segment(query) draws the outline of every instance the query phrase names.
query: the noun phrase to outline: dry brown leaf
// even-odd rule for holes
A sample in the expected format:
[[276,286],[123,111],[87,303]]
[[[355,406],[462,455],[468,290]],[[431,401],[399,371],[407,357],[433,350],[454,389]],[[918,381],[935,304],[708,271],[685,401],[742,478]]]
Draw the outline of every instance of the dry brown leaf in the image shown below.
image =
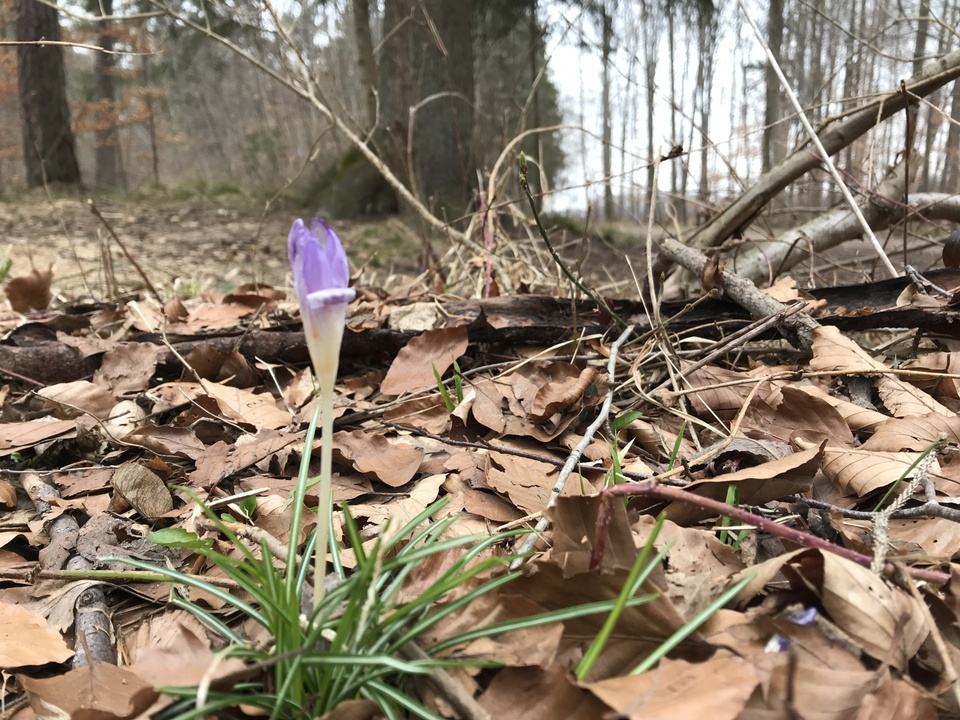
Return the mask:
[[108,389],[116,396],[139,392],[149,387],[149,383],[156,370],[159,346],[149,343],[132,342],[119,344],[105,353],[99,367],[94,375],[94,382]]
[[[943,518],[928,517],[926,518],[893,518],[888,521],[888,545],[893,559],[907,556],[912,564],[917,561],[934,564],[952,560],[960,555],[960,524]],[[861,521],[851,521],[841,518],[831,518],[831,524],[842,533],[851,548],[868,554],[873,551],[872,525]]]
[[[835,485],[842,494],[863,497],[875,491],[888,486],[902,478],[907,479],[913,477],[913,471],[908,472],[911,465],[920,457],[921,453],[903,452],[879,452],[856,448],[844,448],[826,447],[823,453],[822,471]],[[935,473],[940,470],[935,460],[930,473]]]
[[754,578],[737,597],[737,603],[743,604],[755,596],[779,573],[783,573],[794,590],[812,592],[833,623],[866,652],[876,659],[885,661],[900,669],[914,656],[928,634],[922,612],[909,594],[891,586],[868,569],[830,552],[804,549],[784,554],[743,571],[740,575],[755,574]]
[[49,385],[36,391],[38,395],[47,399],[54,411],[55,416],[62,419],[73,419],[83,414],[88,413],[101,420],[108,418],[117,401],[112,393],[100,386],[89,381],[81,380],[72,382]]
[[294,443],[303,443],[303,433],[284,434],[273,430],[261,430],[255,437],[243,436],[234,445],[221,441],[209,447],[196,461],[196,468],[189,476],[191,483],[203,487],[208,487],[219,482],[230,475],[253,465]]
[[424,430],[433,434],[444,435],[448,432],[451,426],[450,413],[438,393],[436,396],[429,396],[412,398],[398,406],[387,409],[383,416],[387,421]]
[[383,715],[379,705],[371,701],[362,699],[352,699],[340,702],[333,710],[320,716],[319,720],[379,720]]
[[230,352],[225,352],[209,345],[196,345],[185,358],[186,364],[194,370],[198,376],[206,380],[238,388],[247,388],[257,386],[260,382],[260,378],[257,372],[240,352],[234,349]]
[[[802,492],[808,488],[821,463],[821,450],[819,446],[814,446],[780,459],[711,478],[691,482],[685,489],[713,499],[724,500],[730,483],[738,487],[739,502],[746,505],[760,505],[784,496]],[[678,524],[685,525],[708,515],[705,511],[685,503],[675,502],[667,506],[668,517]]]
[[[561,569],[565,578],[588,573],[598,520],[603,503],[599,496],[588,497],[576,495],[560,498],[546,513],[553,525],[553,544],[548,558]],[[631,567],[637,555],[635,539],[627,518],[626,508],[621,503],[613,503],[608,510],[610,514],[605,535],[601,572],[610,572]]]
[[532,720],[537,719],[596,720],[605,716],[609,708],[588,692],[575,686],[565,669],[558,664],[546,669],[536,668],[505,668],[497,674],[479,699],[480,705],[496,720]]
[[108,663],[97,663],[69,671],[63,675],[45,679],[36,679],[23,676],[17,677],[27,694],[32,708],[40,720],[53,720],[57,718],[131,718],[146,710],[159,695],[151,684],[143,680],[128,668],[121,668]]
[[935,706],[915,687],[904,680],[888,678],[877,689],[863,698],[855,720],[902,720],[906,718],[913,720],[936,720],[939,716]]
[[773,437],[788,443],[796,436],[818,443],[828,439],[835,445],[854,445],[854,438],[849,426],[841,413],[825,400],[787,385],[779,388],[780,402],[773,408],[766,404],[752,404],[747,416],[749,428],[745,428],[745,433],[751,437]]
[[334,452],[346,463],[350,463],[359,472],[370,475],[392,487],[401,487],[415,477],[419,470],[424,457],[423,448],[398,440],[391,440],[380,434],[374,434],[360,429],[350,432],[341,431],[334,434],[333,438]]
[[[556,478],[558,470],[555,466],[532,459],[499,453],[490,452],[490,465],[486,477],[487,485],[492,489],[508,497],[513,504],[524,513],[533,513],[542,511],[545,507]],[[563,495],[580,494],[574,482],[569,482],[564,489]]]
[[46,270],[33,269],[26,275],[15,277],[7,281],[4,287],[5,294],[15,312],[26,314],[32,311],[46,310],[52,300],[51,285],[53,277],[52,263]]
[[[659,551],[670,545],[668,560],[664,574],[667,584],[667,593],[673,603],[685,617],[693,617],[713,601],[725,588],[731,576],[741,571],[744,566],[737,552],[727,544],[721,542],[714,531],[698,527],[682,527],[666,519],[653,546]],[[638,548],[645,544],[657,520],[653,516],[644,515],[633,525]]]
[[277,429],[289,426],[293,418],[289,412],[278,407],[275,398],[268,393],[255,393],[204,380],[200,382],[205,392],[216,400],[223,414],[231,420],[252,425],[260,429]]
[[373,527],[378,527],[388,520],[393,531],[398,530],[413,519],[438,497],[440,488],[447,477],[440,474],[419,479],[405,495],[398,496],[389,501],[351,504],[351,512],[356,518],[365,517]]
[[169,456],[180,456],[195,460],[205,453],[207,446],[197,437],[193,429],[168,425],[143,425],[123,437],[125,443],[142,447],[160,455]]
[[76,433],[76,423],[72,420],[41,420],[22,422],[0,423],[0,457],[6,457],[16,452],[31,448],[38,444],[55,438],[66,439],[74,437]]
[[16,490],[10,483],[5,480],[0,480],[0,504],[2,504],[12,508],[17,506]]
[[947,442],[953,445],[960,444],[960,417],[954,416],[947,417],[936,413],[931,413],[921,416],[913,416],[902,418],[893,418],[876,428],[874,435],[862,444],[864,450],[889,451],[895,452],[905,450],[921,451],[936,443],[942,435]]
[[381,390],[384,394],[393,395],[436,387],[436,380],[433,369],[442,376],[455,360],[465,353],[468,345],[468,335],[466,325],[429,330],[414,338],[398,352],[381,385]]
[[675,720],[679,718],[709,718],[713,720],[733,720],[738,717],[760,681],[756,671],[751,663],[739,658],[716,656],[705,662],[695,664],[680,660],[663,659],[656,668],[642,674],[613,678],[583,685],[613,709],[618,716],[632,720]]
[[171,617],[175,627],[170,630],[173,641],[159,645],[140,648],[136,661],[129,666],[129,671],[150,687],[196,687],[203,679],[213,680],[216,688],[216,680],[243,669],[246,663],[235,657],[221,658],[212,652],[205,637],[194,633],[195,628]]
[[[813,330],[814,341],[813,346],[814,357],[810,360],[810,369],[818,371],[835,371],[839,374],[848,373],[867,374],[889,370],[886,366],[873,358],[849,338],[845,336],[836,327],[820,326]],[[954,413],[922,390],[891,375],[885,374],[876,379],[876,383],[881,399],[886,407],[897,417],[904,417],[912,415],[925,415],[931,412],[953,417]]]
[[597,372],[595,368],[589,367],[582,369],[578,375],[562,375],[555,381],[547,382],[537,391],[529,408],[529,414],[532,419],[539,421],[545,419],[570,407],[580,400],[584,392],[595,379]]
[[165,483],[158,475],[139,463],[133,461],[124,463],[117,468],[112,477],[112,484],[118,494],[144,517],[150,519],[157,518],[173,511],[173,504],[171,494]]
[[[902,366],[906,369],[954,375],[960,374],[960,352],[945,352],[927,353],[915,359],[904,362]],[[947,397],[960,400],[960,379],[945,377],[941,378],[917,377],[911,377],[910,381],[914,384],[937,397]]]
[[[704,387],[708,388],[689,393],[687,396],[696,414],[708,420],[718,419],[723,422],[730,422],[738,415],[751,392],[756,384],[763,381],[745,374],[713,366],[706,366],[684,375],[686,387],[693,389]],[[753,401],[754,406],[762,402],[775,391],[775,387],[769,384],[767,388],[762,388]],[[708,387],[738,381],[740,384],[723,387]]]
[[855,432],[863,431],[870,432],[891,418],[875,410],[861,407],[848,400],[831,395],[819,387],[812,385],[801,385],[795,389],[823,400],[840,413],[851,430]]
[[73,655],[58,631],[49,625],[45,619],[23,606],[0,602],[0,669],[7,670],[27,666],[36,666],[63,662]]
[[233,327],[239,324],[242,319],[254,313],[256,309],[240,303],[203,303],[196,306],[190,311],[185,323],[188,328],[195,332]]

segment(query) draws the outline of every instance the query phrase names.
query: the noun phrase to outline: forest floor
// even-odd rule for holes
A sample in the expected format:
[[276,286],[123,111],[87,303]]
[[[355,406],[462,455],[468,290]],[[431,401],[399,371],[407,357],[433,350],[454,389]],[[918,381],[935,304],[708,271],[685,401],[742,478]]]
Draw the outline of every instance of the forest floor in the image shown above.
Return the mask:
[[[434,242],[432,264],[417,233],[391,219],[337,226],[356,273],[357,298],[350,305],[335,408],[333,495],[342,587],[355,578],[372,578],[357,607],[332,605],[331,631],[340,611],[381,631],[437,617],[394,648],[376,633],[352,639],[347,660],[368,653],[381,674],[428,655],[474,665],[467,670],[431,667],[427,687],[380,674],[439,718],[517,720],[678,717],[871,719],[960,716],[960,610],[951,563],[960,553],[960,344],[912,329],[848,334],[826,324],[836,310],[780,285],[777,298],[822,320],[804,353],[775,338],[734,334],[770,320],[737,320],[624,332],[595,308],[574,309],[549,257],[533,238],[509,242],[494,262]],[[240,546],[282,568],[288,543],[303,548],[313,522],[291,537],[291,505],[307,427],[317,405],[285,252],[292,212],[258,213],[207,200],[171,205],[102,202],[98,209],[134,262],[81,200],[0,203],[0,225],[12,265],[6,291],[11,304],[52,291],[50,306],[0,314],[0,667],[9,678],[2,689],[3,717],[142,717],[189,712],[156,688],[175,686],[248,694],[228,712],[255,714],[253,687],[275,693],[272,629],[230,573],[209,560],[210,548],[242,563]],[[629,248],[635,268],[608,241],[568,239],[564,253],[604,295],[636,299],[643,248]],[[398,562],[414,554],[393,533],[442,499],[434,518],[457,517],[436,539],[448,544],[404,575]],[[302,712],[340,720],[380,717],[385,690],[375,682]],[[545,517],[551,520],[519,576],[507,582],[502,560],[513,558],[523,536],[457,548],[453,537],[530,529]],[[898,291],[881,307],[858,308],[857,319],[884,309],[953,314],[945,299]],[[155,576],[99,577],[95,570],[127,571],[132,561],[180,570],[178,605]],[[495,623],[563,611],[550,622],[482,638],[463,633]],[[227,525],[205,522],[196,499],[216,508]],[[404,603],[433,599],[397,625]],[[505,584],[475,598],[465,592],[503,580]],[[219,653],[233,641],[247,660]],[[357,533],[342,516],[348,502]],[[572,612],[595,602],[592,615]]]

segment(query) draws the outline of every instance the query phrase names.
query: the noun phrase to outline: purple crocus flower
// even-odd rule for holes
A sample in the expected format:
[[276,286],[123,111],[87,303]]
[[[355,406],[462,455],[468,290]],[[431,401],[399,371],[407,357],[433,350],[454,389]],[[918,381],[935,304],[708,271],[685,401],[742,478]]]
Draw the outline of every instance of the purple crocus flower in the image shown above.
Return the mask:
[[300,218],[294,222],[289,235],[288,247],[295,291],[300,307],[306,340],[314,369],[322,392],[334,388],[347,306],[355,297],[355,291],[348,287],[349,273],[347,259],[340,240],[332,228],[323,220],[314,217],[308,229]]

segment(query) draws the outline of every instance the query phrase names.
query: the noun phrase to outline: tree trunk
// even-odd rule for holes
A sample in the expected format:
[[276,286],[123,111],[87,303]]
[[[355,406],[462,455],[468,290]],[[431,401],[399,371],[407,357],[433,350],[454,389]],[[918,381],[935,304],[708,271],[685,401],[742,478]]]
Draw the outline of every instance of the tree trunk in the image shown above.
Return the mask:
[[[18,77],[24,157],[28,187],[36,187],[48,183],[80,184],[80,171],[77,162],[66,94],[65,73],[62,47],[57,45],[40,46],[31,44],[17,46]],[[16,36],[19,42],[31,43],[42,39],[60,41],[60,32],[57,10],[36,0],[15,0]]]
[[[381,106],[378,137],[381,156],[397,176],[406,179],[413,192],[440,216],[459,217],[466,207],[470,197],[471,140],[473,127],[474,71],[472,24],[474,19],[473,0],[465,0],[454,5],[437,0],[426,0],[412,8],[402,0],[386,0],[384,7],[384,42],[381,49],[379,87]],[[408,137],[412,129],[412,147],[408,147]],[[415,110],[411,130],[411,107]]]
[[[765,173],[782,160],[786,153],[786,143],[780,122],[782,114],[782,91],[778,77],[771,63],[765,65],[765,101],[764,128],[762,138],[762,172]],[[784,25],[784,0],[770,0],[767,22],[768,45],[775,59],[780,64]]]
[[648,1],[644,0],[641,11],[641,17],[644,39],[644,58],[647,108],[646,119],[648,166],[647,171],[646,209],[649,213],[656,199],[656,169],[654,161],[657,154],[654,132],[655,94],[656,87],[655,83],[657,62],[659,51],[659,36],[660,28],[658,20],[659,13],[655,7],[651,13]]
[[[125,189],[126,183],[123,169],[119,130],[117,124],[118,115],[117,111],[114,78],[115,55],[111,54],[115,44],[111,21],[102,21],[99,25],[98,43],[106,52],[96,52],[94,69],[96,80],[94,98],[100,108],[97,114],[95,135],[96,141],[95,163],[96,169],[95,186],[100,190]],[[102,15],[109,16],[113,14],[113,0],[100,0],[97,6]]]
[[[676,66],[675,53],[676,49],[675,34],[675,15],[676,9],[674,3],[668,3],[666,8],[668,25],[667,37],[668,41],[669,74],[670,90],[670,102],[671,144],[675,146],[681,144],[677,126],[677,120],[678,112],[676,86]],[[685,220],[685,210],[686,204],[680,196],[678,167],[683,161],[676,159],[669,163],[670,175],[671,199],[677,213],[678,219],[682,224]]]
[[377,102],[376,98],[377,80],[376,60],[374,56],[370,22],[370,15],[369,0],[352,0],[354,35],[358,57],[358,64],[363,96],[367,114],[366,120],[369,128],[376,122],[377,114]]
[[605,3],[599,6],[601,26],[602,100],[602,158],[604,181],[604,192],[603,215],[606,220],[612,220],[614,216],[614,204],[612,186],[612,113],[610,94],[610,70],[613,34],[613,20]]

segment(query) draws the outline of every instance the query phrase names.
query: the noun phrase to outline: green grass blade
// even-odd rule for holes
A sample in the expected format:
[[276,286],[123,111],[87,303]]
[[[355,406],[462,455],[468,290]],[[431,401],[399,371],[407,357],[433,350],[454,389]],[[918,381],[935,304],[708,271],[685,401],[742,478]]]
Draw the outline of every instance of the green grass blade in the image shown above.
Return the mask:
[[738,582],[722,594],[690,621],[676,631],[647,658],[631,671],[630,675],[642,673],[653,667],[663,657],[693,633],[717,611],[734,597],[755,578],[756,574],[752,573]]

